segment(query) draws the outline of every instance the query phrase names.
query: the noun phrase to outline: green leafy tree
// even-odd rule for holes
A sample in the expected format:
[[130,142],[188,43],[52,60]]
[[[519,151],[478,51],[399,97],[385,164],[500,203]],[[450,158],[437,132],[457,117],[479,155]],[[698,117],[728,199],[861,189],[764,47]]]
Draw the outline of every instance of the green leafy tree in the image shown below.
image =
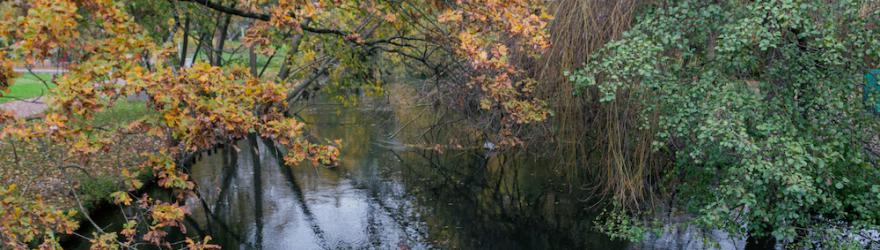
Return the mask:
[[656,123],[645,122],[644,127],[658,130],[653,149],[670,152],[673,167],[667,170],[668,180],[666,189],[675,194],[675,206],[697,217],[695,221],[704,226],[755,237],[770,237],[789,243],[803,242],[808,233],[844,227],[851,229],[878,228],[880,216],[880,170],[877,165],[877,127],[879,118],[866,110],[861,99],[864,73],[876,66],[880,44],[880,31],[877,26],[878,5],[869,1],[813,1],[805,0],[713,1],[662,1],[646,12],[622,39],[609,43],[581,69],[569,76],[581,90],[595,89],[601,93],[601,101],[607,102],[626,95],[627,101],[644,105],[644,117],[656,111],[662,115]]

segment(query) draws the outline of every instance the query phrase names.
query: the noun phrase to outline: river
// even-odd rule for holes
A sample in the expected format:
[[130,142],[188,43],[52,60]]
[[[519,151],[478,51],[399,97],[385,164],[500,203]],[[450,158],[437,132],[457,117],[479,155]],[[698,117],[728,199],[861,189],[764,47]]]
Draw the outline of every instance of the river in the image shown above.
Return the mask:
[[[458,123],[465,120],[454,112],[420,102],[413,87],[405,85],[387,86],[395,95],[372,97],[361,96],[357,101],[319,98],[297,108],[296,117],[308,125],[309,137],[317,141],[341,139],[343,145],[340,164],[336,167],[314,167],[307,163],[295,167],[283,166],[278,156],[284,152],[267,140],[251,137],[202,155],[188,168],[201,196],[187,200],[188,215],[186,228],[191,237],[212,236],[211,242],[227,249],[625,249],[629,245],[592,230],[598,208],[583,172],[560,167],[553,160],[528,151],[497,153],[480,132]],[[97,223],[108,230],[117,230],[124,221],[116,208],[109,206],[92,213]],[[87,248],[87,242],[68,242],[74,248]],[[162,196],[161,190],[145,190],[157,198]]]
[[190,227],[213,236],[213,241],[227,249],[432,249],[619,249],[627,246],[591,230],[596,213],[585,183],[574,183],[550,161],[530,158],[524,154],[497,154],[475,139],[474,131],[437,126],[456,116],[410,100],[377,97],[359,99],[358,104],[344,105],[327,99],[316,101],[298,113],[301,120],[308,123],[312,138],[342,139],[342,161],[339,167],[281,166],[278,156],[280,152],[268,141],[252,138],[240,142],[236,148],[226,147],[202,159],[191,167],[192,175],[204,200],[192,199],[187,202],[191,212]]

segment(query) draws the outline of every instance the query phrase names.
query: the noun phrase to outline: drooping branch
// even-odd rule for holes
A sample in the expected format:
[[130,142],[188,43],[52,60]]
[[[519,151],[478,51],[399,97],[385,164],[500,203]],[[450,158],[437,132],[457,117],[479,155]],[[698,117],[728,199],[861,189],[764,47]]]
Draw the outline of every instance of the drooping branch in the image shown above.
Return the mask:
[[[261,13],[250,12],[238,9],[231,7],[224,6],[220,4],[215,3],[208,0],[180,0],[178,1],[189,2],[199,4],[214,10],[227,14],[248,18],[256,19],[264,21],[271,21],[271,16],[267,14]],[[307,26],[305,23],[300,25],[303,30],[308,31],[313,33],[326,34],[333,34],[341,36],[347,35],[347,33],[339,30],[329,29],[315,28]]]
[[249,12],[215,3],[208,0],[179,0],[179,1],[196,3],[212,9],[218,11],[228,14],[267,21],[271,19],[270,15],[261,13],[257,13]]
[[[265,21],[271,21],[271,16],[267,14],[250,12],[230,7],[225,6],[206,0],[179,0],[179,1],[195,3],[223,13],[233,15]],[[304,22],[299,26],[303,31],[307,31],[311,33],[322,34],[331,34],[344,37],[352,33],[336,29],[318,28],[308,26],[308,22]]]

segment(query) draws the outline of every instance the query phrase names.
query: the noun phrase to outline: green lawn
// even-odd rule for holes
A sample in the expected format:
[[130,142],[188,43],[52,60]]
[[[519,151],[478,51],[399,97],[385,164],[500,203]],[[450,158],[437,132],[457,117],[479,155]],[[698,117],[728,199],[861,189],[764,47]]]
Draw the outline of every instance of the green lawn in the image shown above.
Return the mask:
[[[271,63],[269,60],[269,56],[260,54],[257,55],[257,60],[258,70],[262,70],[265,64],[269,62],[269,66],[266,68],[264,76],[267,77],[277,75],[282,63],[282,58],[287,54],[288,46],[283,46],[278,48],[275,56],[273,57]],[[249,57],[247,48],[242,47],[235,53],[223,53],[223,61],[224,65],[232,65],[236,64],[245,66],[249,65]],[[242,44],[238,41],[230,40],[226,42],[224,47],[226,51],[233,51]],[[209,60],[206,53],[202,50],[199,54],[198,59],[203,62],[207,63]]]
[[118,101],[110,108],[97,113],[94,115],[93,125],[102,127],[104,126],[115,127],[128,125],[128,123],[155,113],[154,111],[147,108],[145,102],[146,101],[135,101],[121,100],[123,101]]
[[[133,101],[123,100],[117,102],[114,106],[110,108],[97,113],[94,118],[94,124],[98,126],[114,126],[125,125],[130,122],[144,117],[154,112],[146,108],[144,101]],[[56,86],[50,82],[53,74],[43,73],[36,73],[36,75],[28,73],[24,73],[15,79],[12,86],[8,89],[11,91],[0,96],[0,103],[8,102],[26,98],[30,98],[49,94],[45,84],[37,78],[38,77],[46,81],[51,89]]]
[[49,94],[45,84],[36,77],[38,77],[44,80],[48,83],[50,88],[55,86],[50,83],[53,74],[43,73],[36,73],[36,75],[28,73],[22,74],[14,80],[12,85],[9,89],[10,93],[3,93],[0,97],[0,103],[2,103],[27,98],[31,98],[43,95],[47,95]]

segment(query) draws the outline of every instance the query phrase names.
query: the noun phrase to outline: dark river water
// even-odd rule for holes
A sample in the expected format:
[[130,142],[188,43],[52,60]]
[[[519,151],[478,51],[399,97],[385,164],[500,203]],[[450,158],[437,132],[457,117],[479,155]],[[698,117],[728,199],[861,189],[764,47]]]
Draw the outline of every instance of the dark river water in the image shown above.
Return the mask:
[[259,139],[244,140],[237,145],[238,149],[223,149],[199,161],[190,169],[205,201],[190,200],[192,224],[214,237],[213,241],[227,249],[517,249],[618,249],[627,247],[591,230],[596,213],[584,183],[572,183],[571,178],[555,168],[553,161],[495,154],[473,139],[472,132],[437,127],[455,116],[451,114],[435,110],[416,101],[376,98],[354,105],[343,105],[330,101],[314,104],[299,112],[301,119],[309,124],[310,134],[316,138],[341,139],[344,144],[341,165],[334,168],[304,166],[288,167],[280,164],[278,150],[269,142]]
[[278,156],[284,153],[264,139],[251,138],[202,156],[190,169],[202,198],[186,201],[190,212],[187,229],[191,233],[212,235],[212,242],[226,249],[627,249],[627,243],[614,241],[592,229],[597,210],[586,182],[579,181],[578,174],[561,169],[553,160],[532,156],[527,152],[498,154],[494,152],[478,131],[457,128],[455,113],[435,109],[404,93],[414,91],[403,86],[395,89],[401,97],[383,97],[363,98],[356,104],[342,105],[340,101],[327,100],[315,101],[298,112],[298,117],[308,125],[310,136],[318,140],[342,139],[343,146],[340,166],[334,168],[316,167],[306,164],[294,167],[282,166]]

